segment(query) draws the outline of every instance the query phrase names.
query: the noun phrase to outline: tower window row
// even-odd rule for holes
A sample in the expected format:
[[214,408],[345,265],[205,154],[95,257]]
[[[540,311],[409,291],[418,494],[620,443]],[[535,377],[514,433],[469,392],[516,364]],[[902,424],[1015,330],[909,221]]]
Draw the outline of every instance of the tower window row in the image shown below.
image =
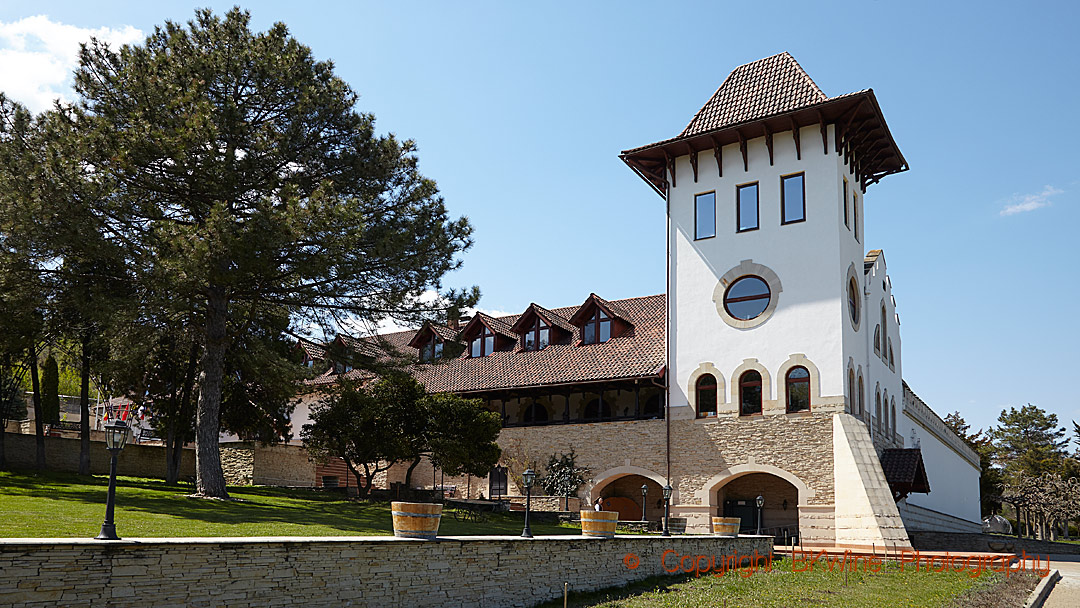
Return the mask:
[[[801,173],[780,176],[780,207],[781,225],[803,222],[806,218],[805,193],[805,174]],[[737,233],[752,231],[760,228],[759,199],[759,182],[736,185],[735,208],[736,213],[735,224]],[[695,240],[705,239],[715,237],[717,233],[716,220],[716,191],[695,195]]]
[[[786,413],[792,413],[810,410],[810,374],[806,367],[794,366],[785,373],[785,397]],[[756,370],[746,370],[738,380],[739,416],[750,416],[762,414],[762,392],[763,381],[761,373]],[[714,375],[706,373],[697,378],[695,389],[695,400],[698,418],[717,416],[718,384]]]

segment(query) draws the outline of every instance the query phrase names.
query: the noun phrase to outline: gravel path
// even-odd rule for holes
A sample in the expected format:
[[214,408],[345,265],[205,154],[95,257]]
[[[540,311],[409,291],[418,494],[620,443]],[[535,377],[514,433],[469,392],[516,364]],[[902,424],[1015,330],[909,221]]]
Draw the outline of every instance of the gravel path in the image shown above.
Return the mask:
[[1080,604],[1080,555],[1050,555],[1051,567],[1059,570],[1062,576],[1049,596],[1043,607],[1048,608],[1077,608]]

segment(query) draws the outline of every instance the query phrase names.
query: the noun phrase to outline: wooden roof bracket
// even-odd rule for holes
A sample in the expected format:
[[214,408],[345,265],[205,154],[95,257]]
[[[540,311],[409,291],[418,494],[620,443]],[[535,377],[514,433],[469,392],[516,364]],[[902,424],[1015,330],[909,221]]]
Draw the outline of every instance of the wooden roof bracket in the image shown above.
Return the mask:
[[767,124],[762,124],[765,132],[765,138],[766,144],[769,154],[770,166],[773,166],[774,162],[773,147],[773,140],[772,133]]
[[797,160],[801,160],[801,150],[800,133],[800,129],[793,117],[791,117],[790,122],[792,129],[792,134],[796,149],[797,156]]
[[747,143],[746,139],[741,130],[736,130],[739,140],[740,150],[744,163],[744,172],[748,172],[748,158]]
[[675,159],[671,157],[667,150],[664,148],[665,165],[667,168],[670,175],[670,187],[672,188],[677,187],[675,168]]
[[694,181],[696,184],[698,181],[698,155],[696,151],[695,152],[688,142],[687,148],[693,173]]
[[[846,139],[852,122],[857,115],[863,104],[866,102],[866,98],[864,97],[850,110],[850,114],[841,132],[844,138]],[[839,153],[841,149],[841,138],[837,136],[837,153]]]
[[822,139],[823,145],[823,153],[827,155],[828,153],[828,142],[827,127],[823,113],[819,109],[817,113],[819,120]]
[[715,136],[710,136],[713,146],[714,155],[716,162],[718,170],[718,176],[722,178],[723,176],[722,147],[719,143]]

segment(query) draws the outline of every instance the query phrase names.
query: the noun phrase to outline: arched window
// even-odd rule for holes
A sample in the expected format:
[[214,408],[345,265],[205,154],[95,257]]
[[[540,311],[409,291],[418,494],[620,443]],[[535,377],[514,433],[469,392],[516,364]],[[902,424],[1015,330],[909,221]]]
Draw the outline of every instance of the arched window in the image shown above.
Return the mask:
[[887,316],[886,309],[884,304],[882,304],[881,309],[881,318],[882,340],[882,344],[883,348],[887,341],[888,337],[887,322]]
[[524,350],[531,351],[543,350],[550,342],[550,327],[538,316],[536,316],[534,322],[528,326],[523,336]]
[[787,412],[790,413],[802,411],[808,411],[810,408],[810,376],[808,371],[805,367],[797,366],[790,369],[786,375],[786,388]]
[[549,419],[549,414],[547,408],[543,405],[534,401],[530,406],[527,407],[524,413],[523,420],[526,423],[538,423],[547,422]]
[[876,417],[874,423],[874,427],[875,431],[880,431],[880,421],[882,412],[881,405],[881,393],[877,391],[875,399],[875,413]]
[[587,403],[584,412],[584,419],[589,420],[610,419],[612,416],[610,405],[603,399],[594,398]]
[[717,413],[717,383],[715,377],[711,374],[704,374],[696,380],[696,394],[697,416],[700,417],[715,416]]
[[895,363],[891,339],[891,337],[888,342],[888,360],[890,367],[894,367]]
[[598,305],[595,312],[591,317],[587,319],[582,327],[582,340],[583,344],[591,344],[607,342],[611,337],[611,319]]
[[855,413],[856,409],[855,377],[854,369],[849,368],[848,379],[848,394],[849,398],[848,405],[850,413]]
[[895,396],[890,401],[890,427],[895,435],[897,431],[896,426],[896,417]]
[[875,353],[881,353],[881,326],[879,325],[875,327],[874,338],[873,344]]
[[760,373],[755,370],[748,370],[742,374],[739,381],[740,403],[740,415],[753,415],[762,413],[762,378]]
[[881,426],[882,426],[886,435],[888,435],[889,429],[888,404],[888,400],[887,389],[883,394],[883,406]]
[[858,408],[858,416],[861,420],[864,418],[865,406],[864,394],[865,394],[863,377],[860,372],[858,379],[858,390],[857,394]]

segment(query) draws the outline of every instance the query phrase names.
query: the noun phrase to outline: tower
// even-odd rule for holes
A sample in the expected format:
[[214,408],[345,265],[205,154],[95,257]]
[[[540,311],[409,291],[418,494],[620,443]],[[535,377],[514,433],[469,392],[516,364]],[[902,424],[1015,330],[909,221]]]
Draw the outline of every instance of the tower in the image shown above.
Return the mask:
[[[880,269],[864,255],[863,198],[869,186],[908,167],[890,133],[872,89],[828,98],[791,56],[783,53],[735,68],[677,137],[623,152],[622,159],[663,197],[667,206],[668,390],[673,442],[720,451],[720,457],[698,463],[673,451],[674,467],[682,478],[694,479],[695,468],[726,467],[720,475],[682,484],[681,511],[691,519],[705,512],[733,509],[721,495],[728,479],[757,474],[784,478],[798,489],[799,528],[822,529],[821,543],[907,543],[874,451],[865,397],[858,397],[858,374],[869,391],[871,336],[888,293],[887,281],[871,296],[866,277],[869,269],[884,280],[884,260]],[[737,454],[718,446],[753,434],[763,446],[747,446],[753,454]],[[874,378],[879,387],[889,371],[888,354],[882,359],[879,346]],[[901,378],[894,362],[890,394],[897,395]],[[854,389],[848,388],[849,369],[856,370]],[[875,486],[884,486],[884,496],[874,496]],[[885,321],[895,310],[886,302]]]

